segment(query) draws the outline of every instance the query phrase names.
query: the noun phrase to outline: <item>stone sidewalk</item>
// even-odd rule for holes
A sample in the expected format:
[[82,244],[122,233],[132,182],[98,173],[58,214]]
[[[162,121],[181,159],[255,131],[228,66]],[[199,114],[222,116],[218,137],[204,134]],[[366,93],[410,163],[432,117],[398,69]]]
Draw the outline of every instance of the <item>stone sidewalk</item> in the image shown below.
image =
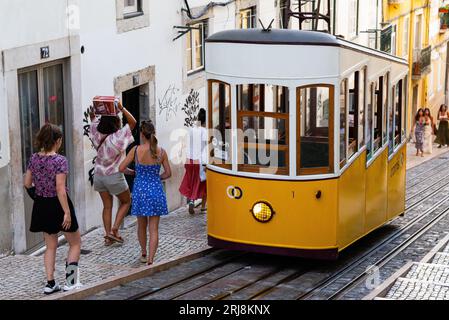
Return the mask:
[[418,156],[416,156],[416,151],[415,144],[411,142],[407,144],[407,169],[410,169],[420,164],[430,160],[446,152],[448,152],[449,148],[447,146],[440,148],[438,148],[438,144],[433,144],[433,147],[432,154],[428,154],[426,153],[425,152],[424,157]]
[[[80,279],[83,284],[91,284],[129,271],[135,268],[145,266],[139,262],[140,254],[140,248],[137,238],[135,219],[127,216],[125,223],[125,229],[120,232],[125,241],[123,245],[104,246],[103,232],[102,227],[82,236],[82,253],[80,263]],[[208,248],[206,236],[206,214],[197,213],[191,217],[186,208],[181,208],[161,218],[160,229],[159,249],[155,261],[159,262],[173,260],[189,252],[204,248]],[[10,300],[15,299],[19,300],[38,299],[43,298],[42,290],[46,282],[43,261],[43,256],[29,256],[17,255],[15,256],[0,257],[0,300]],[[62,245],[58,250],[55,277],[58,282],[63,284],[65,277],[65,258],[68,249],[68,245]]]

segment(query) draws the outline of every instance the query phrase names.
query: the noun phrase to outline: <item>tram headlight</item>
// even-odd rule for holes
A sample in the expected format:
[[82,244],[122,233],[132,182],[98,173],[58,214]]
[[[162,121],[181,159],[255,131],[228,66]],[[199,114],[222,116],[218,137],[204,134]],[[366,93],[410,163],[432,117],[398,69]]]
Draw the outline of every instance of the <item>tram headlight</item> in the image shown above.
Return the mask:
[[254,215],[253,216],[258,222],[265,223],[269,222],[273,217],[274,213],[272,206],[266,202],[260,201],[262,202],[259,202],[255,203],[250,212]]

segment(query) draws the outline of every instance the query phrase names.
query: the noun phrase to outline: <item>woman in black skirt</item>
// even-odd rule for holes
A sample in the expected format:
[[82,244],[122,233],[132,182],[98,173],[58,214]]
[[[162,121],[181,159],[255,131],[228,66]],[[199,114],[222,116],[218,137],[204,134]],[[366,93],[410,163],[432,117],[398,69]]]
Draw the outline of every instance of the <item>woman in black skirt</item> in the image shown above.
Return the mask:
[[24,184],[27,191],[34,200],[30,230],[32,232],[43,232],[46,245],[46,251],[44,257],[45,268],[48,282],[44,289],[44,294],[50,294],[61,290],[60,286],[56,282],[54,276],[56,252],[58,244],[58,233],[62,231],[69,245],[69,249],[66,264],[66,283],[62,290],[68,291],[79,287],[78,274],[78,263],[80,255],[81,240],[73,204],[67,194],[66,182],[68,171],[68,163],[65,157],[57,153],[62,145],[62,132],[56,125],[47,124],[40,129],[36,139],[36,146],[40,152],[33,154],[29,162]]

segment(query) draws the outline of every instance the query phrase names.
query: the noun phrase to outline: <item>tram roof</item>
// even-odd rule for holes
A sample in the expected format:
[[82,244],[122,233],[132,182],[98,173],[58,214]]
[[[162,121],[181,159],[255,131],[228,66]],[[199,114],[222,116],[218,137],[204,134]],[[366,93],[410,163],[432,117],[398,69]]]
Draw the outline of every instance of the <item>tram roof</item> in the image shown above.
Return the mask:
[[336,37],[326,33],[296,30],[282,29],[272,29],[269,31],[264,31],[261,29],[234,29],[232,30],[228,30],[215,33],[206,39],[206,42],[223,42],[242,43],[265,44],[279,44],[302,45],[308,44],[311,45],[339,45]]
[[329,46],[342,47],[362,52],[395,61],[403,64],[407,64],[406,60],[390,54],[335,37],[337,36],[322,32],[301,30],[281,29],[272,29],[268,31],[260,29],[239,29],[227,30],[215,33],[205,40],[209,43],[233,43],[279,45],[302,45]]

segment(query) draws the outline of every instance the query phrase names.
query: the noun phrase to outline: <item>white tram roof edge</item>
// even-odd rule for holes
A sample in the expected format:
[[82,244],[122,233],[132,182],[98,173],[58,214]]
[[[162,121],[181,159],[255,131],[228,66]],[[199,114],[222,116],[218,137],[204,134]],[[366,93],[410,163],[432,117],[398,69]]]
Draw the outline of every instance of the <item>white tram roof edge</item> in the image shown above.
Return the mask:
[[326,33],[311,31],[276,29],[265,31],[261,29],[236,29],[217,32],[206,39],[206,71],[209,79],[230,79],[235,78],[233,82],[250,83],[252,79],[264,79],[270,82],[282,81],[287,83],[296,80],[327,83],[335,83],[349,67],[362,63],[373,64],[373,71],[382,66],[394,66],[400,69],[408,68],[408,62],[398,57],[373,49],[341,39]]

